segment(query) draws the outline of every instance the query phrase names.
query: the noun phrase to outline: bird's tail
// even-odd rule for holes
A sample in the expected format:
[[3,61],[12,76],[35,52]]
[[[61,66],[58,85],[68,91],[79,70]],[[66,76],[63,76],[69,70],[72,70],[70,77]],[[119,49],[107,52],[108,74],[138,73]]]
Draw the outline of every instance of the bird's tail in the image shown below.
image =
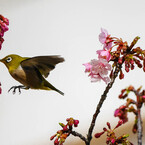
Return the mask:
[[49,90],[53,90],[57,92],[62,95],[64,95],[64,93],[56,88],[51,84],[47,81],[45,79],[44,86],[49,88],[47,89]]

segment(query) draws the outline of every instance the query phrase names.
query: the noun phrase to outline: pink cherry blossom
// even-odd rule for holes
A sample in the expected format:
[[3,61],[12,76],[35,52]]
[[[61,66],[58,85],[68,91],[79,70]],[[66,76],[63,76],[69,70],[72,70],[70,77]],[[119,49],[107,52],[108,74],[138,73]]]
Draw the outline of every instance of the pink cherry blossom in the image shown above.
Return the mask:
[[102,77],[103,77],[108,74],[108,70],[111,70],[111,66],[105,59],[101,58],[100,57],[97,61],[96,59],[92,60],[90,64],[92,65],[92,69],[91,70],[94,74],[98,74]]
[[87,63],[83,64],[86,68],[85,72],[90,72],[91,71],[92,65],[90,63]]
[[0,49],[1,49],[3,41],[4,41],[3,37],[5,32],[8,31],[9,20],[1,15],[0,16]]
[[106,41],[106,39],[109,34],[108,33],[106,29],[101,28],[101,33],[99,35],[99,40],[103,45]]
[[107,78],[108,71],[112,70],[111,69],[111,66],[107,61],[106,59],[100,58],[98,60],[94,59],[90,61],[92,62],[84,64],[86,68],[85,72],[90,72],[89,75],[91,78],[91,82],[97,82],[102,80],[107,84],[110,80],[108,76]]
[[103,58],[107,60],[108,62],[111,58],[111,55],[109,50],[97,50],[96,54],[97,53],[98,54],[98,58]]
[[112,46],[112,44],[110,36],[107,31],[106,29],[101,28],[101,33],[99,35],[99,41],[104,45],[103,48],[104,50],[106,48],[108,51]]

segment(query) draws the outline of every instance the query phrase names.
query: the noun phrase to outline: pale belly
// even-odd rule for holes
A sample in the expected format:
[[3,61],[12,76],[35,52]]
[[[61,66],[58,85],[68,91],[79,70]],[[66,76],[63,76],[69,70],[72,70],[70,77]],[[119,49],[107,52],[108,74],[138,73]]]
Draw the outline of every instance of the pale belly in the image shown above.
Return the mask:
[[25,86],[27,86],[26,79],[26,75],[24,71],[20,65],[18,68],[11,73],[10,73],[13,78]]

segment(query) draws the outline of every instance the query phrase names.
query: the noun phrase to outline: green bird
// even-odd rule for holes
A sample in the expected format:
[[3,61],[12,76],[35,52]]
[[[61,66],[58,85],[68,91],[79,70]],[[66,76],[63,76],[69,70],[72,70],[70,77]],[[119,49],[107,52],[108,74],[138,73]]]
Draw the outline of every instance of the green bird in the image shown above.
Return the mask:
[[54,69],[56,64],[60,63],[64,61],[64,58],[61,57],[57,55],[51,56],[38,56],[30,58],[28,57],[22,57],[18,55],[12,54],[13,55],[9,55],[0,60],[0,62],[4,63],[8,69],[9,72],[12,77],[23,85],[15,86],[11,87],[9,90],[9,91],[13,89],[13,93],[15,93],[17,88],[18,90],[19,88],[19,93],[21,93],[21,89],[29,89],[29,88],[33,89],[52,90],[53,90],[61,94],[62,95],[64,95],[64,93],[59,90],[49,83],[45,78],[49,76],[50,71]]

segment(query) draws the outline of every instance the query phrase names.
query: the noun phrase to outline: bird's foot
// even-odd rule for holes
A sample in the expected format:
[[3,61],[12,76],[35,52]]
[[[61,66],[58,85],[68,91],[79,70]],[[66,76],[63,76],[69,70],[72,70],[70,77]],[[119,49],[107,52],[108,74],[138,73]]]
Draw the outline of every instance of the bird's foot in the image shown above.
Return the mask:
[[16,89],[20,90],[19,91],[19,95],[21,93],[21,89],[26,89],[28,88],[22,85],[18,85],[20,86],[13,86],[7,91],[10,92],[13,88],[13,94],[17,93],[16,92]]

